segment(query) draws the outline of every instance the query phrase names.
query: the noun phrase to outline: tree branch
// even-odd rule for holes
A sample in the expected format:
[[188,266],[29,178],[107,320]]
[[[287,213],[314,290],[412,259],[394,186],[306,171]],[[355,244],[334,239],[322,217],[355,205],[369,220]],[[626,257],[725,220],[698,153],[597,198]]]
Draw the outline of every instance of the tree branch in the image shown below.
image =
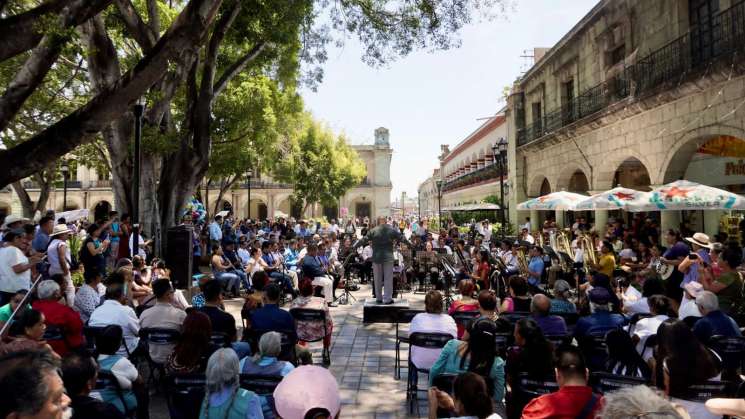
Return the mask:
[[34,48],[41,40],[44,34],[39,21],[45,16],[53,14],[59,14],[63,8],[68,7],[70,11],[60,27],[63,29],[77,26],[99,13],[109,5],[112,0],[52,0],[26,12],[0,20],[0,62]]
[[157,33],[152,30],[150,26],[146,25],[132,4],[130,0],[114,0],[116,6],[121,16],[128,31],[146,54],[155,44],[157,40]]
[[[156,82],[160,79],[170,66],[180,64],[185,54],[193,48],[199,48],[199,41],[211,25],[221,4],[221,0],[191,0],[178,17],[171,27],[150,52],[125,74],[110,88],[99,93],[83,106],[30,139],[12,148],[0,151],[0,161],[15,162],[12,166],[0,173],[0,185],[5,185],[28,176],[42,168],[45,162],[53,160],[67,153],[80,144],[91,140],[92,135],[100,131],[121,115]],[[31,160],[28,156],[35,156]]]
[[152,32],[157,35],[160,31],[160,20],[157,3],[157,0],[147,0],[148,20],[148,25]]
[[244,69],[252,61],[257,58],[267,45],[266,42],[262,41],[250,50],[242,57],[228,67],[215,85],[214,90],[214,96],[218,96],[225,88],[232,79]]

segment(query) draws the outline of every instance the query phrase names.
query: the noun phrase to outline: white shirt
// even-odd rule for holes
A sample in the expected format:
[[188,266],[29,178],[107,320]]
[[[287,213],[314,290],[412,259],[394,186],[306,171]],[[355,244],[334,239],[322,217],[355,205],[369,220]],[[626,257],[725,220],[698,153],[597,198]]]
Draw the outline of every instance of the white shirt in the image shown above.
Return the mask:
[[690,299],[686,293],[684,293],[678,312],[680,320],[684,319],[690,316],[699,317],[703,317],[698,307],[695,302],[695,299]]
[[241,247],[238,251],[238,257],[241,258],[241,262],[243,263],[243,266],[248,265],[249,258],[250,260],[251,258],[251,254],[245,249]]
[[[121,388],[124,390],[128,390],[132,388],[132,384],[138,377],[139,373],[135,366],[126,358],[121,358],[111,367],[111,372],[117,379]],[[98,358],[99,362],[111,356],[111,355],[100,354]]]
[[363,260],[367,260],[372,258],[373,254],[372,246],[368,245],[364,247],[362,253]]
[[16,273],[12,267],[21,264],[27,264],[29,260],[19,248],[9,245],[0,249],[0,291],[10,293],[14,293],[19,290],[23,289],[28,290],[31,288],[31,268],[20,273]]
[[535,242],[535,240],[533,236],[529,234],[523,238],[523,240],[531,244],[534,244]]
[[[409,333],[419,332],[434,333],[446,333],[452,335],[455,339],[457,336],[457,328],[455,322],[452,317],[445,313],[441,314],[421,313],[415,316],[412,320]],[[442,350],[441,348],[432,349],[413,346],[411,348],[411,361],[419,368],[428,369],[432,367],[439,356]]]
[[110,325],[119,325],[123,329],[124,342],[117,354],[124,356],[128,355],[123,345],[127,347],[130,353],[135,350],[139,342],[138,336],[140,327],[139,322],[134,310],[131,307],[123,305],[117,301],[113,300],[106,300],[102,305],[95,309],[91,315],[89,322],[89,326],[96,326],[100,327]]
[[641,293],[633,287],[629,286],[626,291],[623,295],[623,304],[624,312],[629,314],[644,313],[649,313],[649,307],[647,297],[643,297]]
[[[156,302],[154,306],[141,313],[140,324],[142,328],[163,328],[181,331],[183,322],[186,316],[186,311],[175,308],[169,303]],[[174,348],[176,344],[157,344],[149,343],[149,350],[151,358],[156,362],[164,364]]]
[[260,257],[256,258],[250,258],[248,263],[246,265],[250,265],[249,276],[250,277],[252,277],[254,273],[263,270],[262,268],[261,261],[260,263],[261,258]]
[[[146,258],[146,253],[142,245],[145,241],[141,235],[138,235],[138,246],[139,248],[137,254],[138,255],[144,258]],[[134,239],[133,241],[134,234],[130,234],[129,242],[130,254],[134,254],[133,250],[134,244]]]
[[667,315],[655,315],[657,316],[642,319],[638,321],[633,329],[633,333],[640,338],[636,348],[637,352],[641,354],[645,362],[646,362],[653,356],[651,348],[647,348],[647,350],[643,352],[644,345],[648,337],[654,334],[656,334],[659,327],[668,317]]

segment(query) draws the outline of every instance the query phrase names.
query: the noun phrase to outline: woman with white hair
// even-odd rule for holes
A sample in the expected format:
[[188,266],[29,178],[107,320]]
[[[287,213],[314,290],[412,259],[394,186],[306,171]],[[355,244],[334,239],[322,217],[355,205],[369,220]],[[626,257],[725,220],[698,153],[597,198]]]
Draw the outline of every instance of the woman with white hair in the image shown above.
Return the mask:
[[206,376],[207,393],[202,403],[200,419],[238,419],[253,418],[260,419],[264,418],[259,397],[254,393],[239,387],[239,361],[235,351],[230,348],[221,348],[211,355],[207,363]]
[[[241,360],[240,365],[241,374],[246,374],[277,377],[285,377],[295,368],[290,362],[282,361],[277,359],[281,351],[281,334],[274,331],[263,333],[258,344],[259,353],[251,357],[246,357]],[[274,417],[272,403],[264,396],[259,396],[261,401],[261,406],[265,419],[270,419]]]
[[32,304],[32,308],[40,312],[44,315],[47,329],[54,329],[51,331],[46,331],[58,339],[54,339],[48,338],[48,342],[53,349],[58,355],[63,356],[70,351],[82,347],[85,341],[82,333],[83,329],[83,323],[79,314],[71,308],[59,302],[61,295],[60,287],[54,280],[44,280],[39,283],[36,291],[39,299]]
[[607,394],[604,397],[604,407],[599,417],[607,419],[615,419],[639,417],[643,417],[648,419],[667,418],[691,418],[683,407],[666,400],[663,396],[644,385],[630,387],[625,387]]

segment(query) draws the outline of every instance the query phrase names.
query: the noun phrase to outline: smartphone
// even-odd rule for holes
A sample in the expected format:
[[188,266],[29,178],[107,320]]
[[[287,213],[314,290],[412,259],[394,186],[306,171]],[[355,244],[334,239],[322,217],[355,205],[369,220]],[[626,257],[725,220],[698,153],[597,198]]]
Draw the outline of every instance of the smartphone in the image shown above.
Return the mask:
[[693,253],[691,254],[689,254],[688,258],[691,260],[697,260],[699,258],[697,254]]

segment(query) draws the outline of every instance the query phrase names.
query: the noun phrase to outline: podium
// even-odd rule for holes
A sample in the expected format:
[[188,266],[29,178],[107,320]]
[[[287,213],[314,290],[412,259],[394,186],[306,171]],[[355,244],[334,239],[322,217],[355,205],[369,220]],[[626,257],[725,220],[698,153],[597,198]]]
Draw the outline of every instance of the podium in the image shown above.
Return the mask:
[[409,309],[409,300],[402,298],[395,298],[393,304],[378,304],[375,298],[366,298],[363,305],[363,323],[395,323],[398,317],[398,311],[402,309]]

